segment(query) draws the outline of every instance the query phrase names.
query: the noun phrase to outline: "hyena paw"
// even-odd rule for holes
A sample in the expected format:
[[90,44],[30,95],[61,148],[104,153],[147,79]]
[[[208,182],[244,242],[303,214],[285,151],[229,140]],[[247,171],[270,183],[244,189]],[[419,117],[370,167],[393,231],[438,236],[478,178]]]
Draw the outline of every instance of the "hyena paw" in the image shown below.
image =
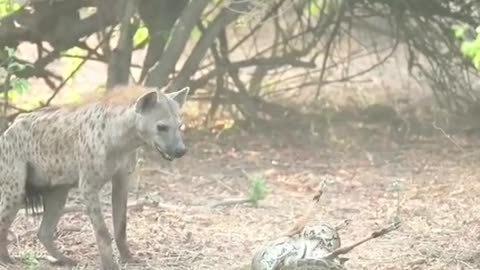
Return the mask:
[[74,266],[78,265],[78,261],[75,260],[71,258],[64,256],[57,258],[53,258],[55,257],[48,256],[47,259],[52,265],[61,266]]
[[128,248],[121,248],[123,249],[119,249],[120,257],[121,262],[124,263],[131,263],[138,262],[138,259],[134,256],[132,254],[129,250]]

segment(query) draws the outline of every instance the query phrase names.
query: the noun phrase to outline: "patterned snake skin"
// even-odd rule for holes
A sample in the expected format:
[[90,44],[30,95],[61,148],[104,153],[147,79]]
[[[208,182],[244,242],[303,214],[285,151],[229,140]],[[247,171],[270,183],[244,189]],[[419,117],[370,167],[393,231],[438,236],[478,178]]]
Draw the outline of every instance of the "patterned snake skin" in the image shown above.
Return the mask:
[[251,270],[341,270],[346,269],[336,260],[326,260],[321,258],[340,247],[341,243],[340,238],[336,230],[327,224],[323,223],[318,225],[310,226],[306,226],[298,238],[285,237],[277,239],[270,242],[256,253],[252,261]]

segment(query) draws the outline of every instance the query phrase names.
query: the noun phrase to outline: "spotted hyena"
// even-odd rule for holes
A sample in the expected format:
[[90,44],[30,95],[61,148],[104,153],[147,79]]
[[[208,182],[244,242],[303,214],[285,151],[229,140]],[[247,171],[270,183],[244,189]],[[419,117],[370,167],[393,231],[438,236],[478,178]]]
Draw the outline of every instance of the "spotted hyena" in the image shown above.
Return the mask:
[[180,128],[181,122],[179,111],[185,102],[189,91],[188,87],[176,92],[165,94],[155,89],[150,89],[138,86],[122,86],[97,99],[88,99],[80,104],[50,108],[19,116],[0,138],[0,261],[4,263],[13,263],[7,251],[7,233],[19,209],[25,204],[29,207],[41,202],[44,212],[38,235],[40,241],[51,256],[63,264],[75,264],[74,260],[67,257],[59,251],[53,240],[53,235],[65,204],[69,190],[73,187],[78,187],[86,206],[86,210],[94,230],[103,269],[119,269],[112,256],[111,237],[102,215],[98,192],[107,181],[112,181],[112,209],[114,237],[122,260],[127,261],[131,256],[126,241],[126,214],[128,173],[135,150],[139,147],[146,146],[156,149],[164,159],[171,160],[182,157],[187,151],[182,139]]

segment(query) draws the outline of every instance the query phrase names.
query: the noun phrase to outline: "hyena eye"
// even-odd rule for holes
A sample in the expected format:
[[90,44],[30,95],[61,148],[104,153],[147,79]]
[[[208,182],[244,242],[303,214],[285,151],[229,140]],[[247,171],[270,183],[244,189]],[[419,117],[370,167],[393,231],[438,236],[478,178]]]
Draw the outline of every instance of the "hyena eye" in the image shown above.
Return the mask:
[[157,131],[160,132],[164,132],[168,131],[168,127],[169,128],[167,125],[163,124],[158,124],[157,127]]

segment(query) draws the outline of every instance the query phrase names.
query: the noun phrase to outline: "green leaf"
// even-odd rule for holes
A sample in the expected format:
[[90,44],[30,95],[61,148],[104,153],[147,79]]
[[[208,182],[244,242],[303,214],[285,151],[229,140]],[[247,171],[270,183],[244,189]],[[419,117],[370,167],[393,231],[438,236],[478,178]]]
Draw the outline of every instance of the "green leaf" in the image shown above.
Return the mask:
[[474,65],[477,69],[480,69],[480,53],[478,53],[478,50],[475,56],[474,56],[472,60]]
[[149,32],[147,28],[143,25],[138,28],[133,37],[133,39],[134,47],[135,47],[147,40],[149,37]]
[[198,41],[199,40],[201,36],[201,32],[199,28],[196,25],[192,30],[190,38],[191,37],[194,41]]
[[7,57],[10,58],[14,56],[15,54],[15,50],[14,48],[6,47],[5,46],[5,50],[7,54]]
[[26,67],[26,65],[22,63],[17,62],[13,62],[8,65],[7,70],[8,72],[13,73],[24,70]]
[[479,35],[480,30],[480,26],[475,29],[477,35],[474,40],[463,40],[465,32],[465,28],[459,25],[453,25],[452,28],[456,39],[460,40],[460,52],[467,58],[469,58],[472,63],[476,68],[480,70],[480,33]]
[[27,92],[29,88],[29,82],[25,79],[15,79],[10,82],[11,88],[12,86],[11,92],[15,92],[20,95],[21,95]]
[[463,26],[458,25],[454,25],[453,24],[452,29],[454,32],[455,37],[458,39],[462,38],[464,37],[465,29]]
[[321,8],[323,5],[324,4],[322,0],[310,0],[308,4],[307,4],[305,8],[307,12],[313,16],[319,16],[321,12]]
[[267,195],[266,182],[264,179],[256,177],[251,176],[249,179],[250,180],[249,191],[248,195],[249,199],[253,204],[257,205],[259,201],[264,199]]
[[20,9],[22,7],[17,3],[16,3],[11,0],[0,0],[0,17],[3,17],[8,15]]

